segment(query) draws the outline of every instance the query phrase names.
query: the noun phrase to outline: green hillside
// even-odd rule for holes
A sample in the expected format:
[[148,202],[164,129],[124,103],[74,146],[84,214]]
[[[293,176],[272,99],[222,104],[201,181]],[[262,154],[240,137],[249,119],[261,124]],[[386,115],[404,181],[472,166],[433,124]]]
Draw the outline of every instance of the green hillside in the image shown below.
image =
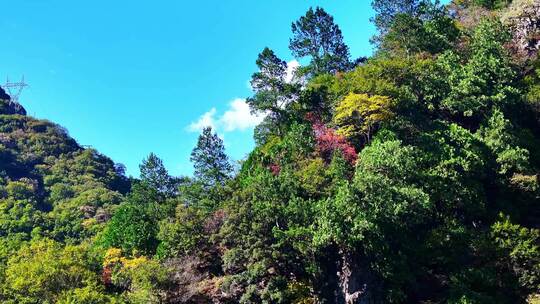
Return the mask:
[[228,160],[222,140],[209,128],[204,129],[190,157],[195,169],[194,177],[172,177],[155,154],[150,154],[140,165],[140,179],[126,178],[124,168],[92,148],[81,147],[63,128],[51,122],[35,119],[0,90],[0,175],[0,303],[314,303],[536,303],[540,302],[540,41],[540,4],[533,0],[455,0],[447,6],[427,0],[373,0],[378,34],[372,41],[377,50],[371,58],[351,58],[338,25],[322,8],[313,8],[292,24],[290,47],[293,56],[306,62],[290,79],[287,64],[266,47],[256,58],[257,70],[250,81],[254,92],[247,100],[252,112],[266,115],[254,133],[256,148],[236,167]]

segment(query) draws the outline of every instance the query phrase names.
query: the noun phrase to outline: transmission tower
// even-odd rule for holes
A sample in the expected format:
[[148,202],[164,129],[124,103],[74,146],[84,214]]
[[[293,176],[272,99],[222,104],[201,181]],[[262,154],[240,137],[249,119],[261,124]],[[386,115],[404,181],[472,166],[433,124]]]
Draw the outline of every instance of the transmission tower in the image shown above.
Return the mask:
[[24,82],[24,76],[22,76],[22,78],[20,82],[10,82],[9,78],[6,79],[6,83],[4,85],[0,86],[5,89],[8,94],[9,96],[10,94],[11,101],[16,102],[18,103],[19,97],[23,89],[29,85]]

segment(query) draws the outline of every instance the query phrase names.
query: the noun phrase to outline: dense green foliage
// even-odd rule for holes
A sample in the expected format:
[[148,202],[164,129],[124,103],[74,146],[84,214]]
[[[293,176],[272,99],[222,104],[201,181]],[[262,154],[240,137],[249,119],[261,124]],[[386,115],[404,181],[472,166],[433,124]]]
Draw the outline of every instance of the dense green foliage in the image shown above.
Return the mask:
[[230,176],[233,170],[233,168],[229,161],[224,148],[223,140],[213,133],[210,127],[208,127],[203,129],[196,146],[192,151],[190,160],[194,163],[195,170],[194,174],[196,178],[208,187],[223,185]]
[[8,111],[10,104],[1,100],[0,112],[0,303],[439,303],[535,303],[540,297],[540,58],[528,44],[526,57],[517,51],[516,26],[501,21],[534,2],[456,0],[448,6],[425,0],[374,0],[378,33],[374,40],[377,50],[371,58],[351,63],[340,29],[322,8],[311,9],[292,25],[291,52],[300,59],[308,56],[310,62],[289,76],[287,64],[267,47],[259,54],[251,83],[254,93],[246,100],[252,111],[266,118],[255,130],[256,146],[235,171],[229,161],[223,142],[209,127],[203,130],[191,155],[195,177],[172,178],[154,153],[142,161],[140,179],[126,178],[123,168],[93,149],[81,147],[59,126]]
[[308,56],[311,60],[305,72],[315,75],[326,73],[333,73],[346,70],[350,67],[348,46],[344,43],[341,31],[338,26],[334,23],[333,17],[318,6],[314,11],[311,7],[307,12],[306,15],[301,17],[300,19],[292,24],[292,30],[293,36],[290,40],[289,48],[296,57],[301,58]]

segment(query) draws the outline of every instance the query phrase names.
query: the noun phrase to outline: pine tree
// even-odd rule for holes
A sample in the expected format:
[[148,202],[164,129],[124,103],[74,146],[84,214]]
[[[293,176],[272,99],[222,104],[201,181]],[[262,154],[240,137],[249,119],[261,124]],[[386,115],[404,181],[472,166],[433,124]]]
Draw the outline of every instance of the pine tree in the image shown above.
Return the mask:
[[333,74],[339,71],[345,71],[349,69],[351,65],[349,58],[349,51],[348,46],[344,43],[342,33],[338,25],[335,24],[332,16],[327,13],[324,9],[317,7],[316,9],[310,8],[305,15],[292,24],[292,28],[293,36],[290,40],[289,47],[295,57],[300,58],[309,56],[311,61],[305,72],[312,75],[328,73]]
[[173,178],[169,174],[167,170],[163,164],[162,160],[153,153],[150,153],[148,157],[142,161],[139,167],[140,169],[140,176],[142,181],[151,187],[155,189],[161,194],[168,196],[173,196],[176,192],[176,186]]
[[269,133],[280,132],[280,128],[287,119],[287,106],[298,98],[298,94],[300,90],[300,84],[294,81],[288,80],[287,63],[276,56],[274,52],[269,48],[265,48],[258,56],[256,63],[259,71],[253,74],[250,84],[255,94],[246,100],[252,112],[257,113],[264,113],[266,116],[263,123],[256,129],[260,132],[255,132],[256,134],[261,133],[261,137],[265,137]]
[[248,103],[253,111],[265,111],[280,112],[283,108],[286,101],[285,97],[287,69],[287,63],[276,56],[274,52],[269,48],[265,48],[258,56],[256,63],[259,71],[253,74],[250,84],[255,93],[254,97],[248,99]]
[[195,171],[194,174],[197,179],[207,186],[223,185],[231,176],[233,169],[225,152],[223,141],[214,133],[212,131],[211,127],[205,127],[198,139],[197,145],[192,151],[190,159],[193,163]]
[[394,18],[398,15],[409,15],[415,17],[418,15],[419,8],[424,1],[420,0],[372,0],[372,6],[376,14],[372,21],[375,25],[379,31],[381,35],[384,35],[392,25],[394,22]]
[[438,1],[420,0],[374,0],[371,5],[377,14],[372,19],[378,31],[378,35],[372,38],[372,43],[376,44],[379,48],[379,52],[388,52],[406,57],[419,52],[439,53],[451,48],[455,41],[459,35],[459,31],[449,13],[448,9]]

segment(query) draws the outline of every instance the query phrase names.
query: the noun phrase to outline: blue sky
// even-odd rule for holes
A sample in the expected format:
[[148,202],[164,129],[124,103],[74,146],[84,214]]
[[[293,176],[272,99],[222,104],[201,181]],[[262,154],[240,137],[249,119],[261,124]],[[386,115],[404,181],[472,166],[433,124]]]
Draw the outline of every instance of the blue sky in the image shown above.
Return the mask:
[[204,121],[213,123],[224,138],[228,154],[235,160],[241,159],[253,148],[252,127],[257,119],[248,116],[242,100],[251,94],[247,83],[255,69],[256,55],[266,46],[270,47],[284,60],[293,61],[288,48],[291,23],[305,13],[310,6],[321,6],[333,15],[342,30],[353,58],[371,54],[369,39],[375,32],[369,20],[373,13],[368,0],[311,1],[297,0],[250,1],[246,0],[213,1],[114,1],[22,0],[4,2],[0,22],[1,42],[0,53],[0,82],[4,82],[7,75],[14,81],[24,74],[30,86],[23,93],[20,101],[31,115],[55,122],[65,127],[80,144],[94,147],[117,162],[125,164],[129,174],[137,176],[139,162],[152,151],[162,158],[172,175],[185,175],[193,172],[189,157],[198,135],[196,128]]

